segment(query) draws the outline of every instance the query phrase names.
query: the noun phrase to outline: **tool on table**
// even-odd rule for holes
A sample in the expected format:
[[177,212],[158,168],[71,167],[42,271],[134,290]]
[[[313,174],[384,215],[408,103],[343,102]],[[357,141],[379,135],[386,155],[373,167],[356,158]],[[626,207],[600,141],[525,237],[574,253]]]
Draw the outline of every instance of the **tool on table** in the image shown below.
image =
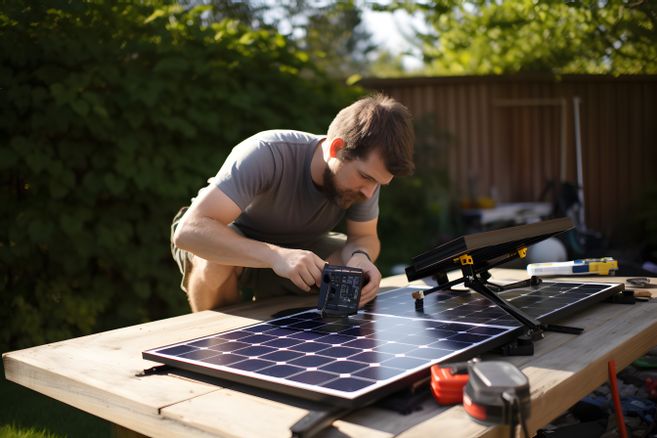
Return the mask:
[[634,278],[629,278],[625,281],[634,287],[646,289],[649,288],[657,288],[657,284],[653,283],[651,283],[650,279],[646,277],[638,277]]
[[358,268],[326,264],[322,274],[322,283],[321,283],[317,308],[321,311],[322,317],[345,317],[357,313],[364,278],[363,271]]
[[[469,361],[449,364],[436,364],[431,367],[431,382],[430,384],[433,395],[438,404],[443,405],[460,404],[463,400],[463,389],[468,381],[468,367]],[[480,361],[476,357],[471,362]]]
[[581,259],[564,262],[542,263],[532,263],[527,266],[527,272],[533,276],[551,276],[574,275],[613,275],[618,269],[618,262],[614,259],[610,257],[599,258]]
[[464,389],[463,400],[464,409],[468,415],[477,421],[486,424],[510,424],[512,433],[516,425],[521,425],[525,436],[528,436],[526,421],[530,414],[530,399],[529,382],[525,374],[514,365],[503,361],[472,362],[468,365],[469,379]]
[[634,296],[640,301],[646,301],[652,299],[652,294],[649,289],[653,288],[657,288],[657,284],[651,283],[649,278],[645,277],[637,277],[633,278],[629,278],[625,280],[626,284],[633,289],[625,289],[628,290],[632,290]]

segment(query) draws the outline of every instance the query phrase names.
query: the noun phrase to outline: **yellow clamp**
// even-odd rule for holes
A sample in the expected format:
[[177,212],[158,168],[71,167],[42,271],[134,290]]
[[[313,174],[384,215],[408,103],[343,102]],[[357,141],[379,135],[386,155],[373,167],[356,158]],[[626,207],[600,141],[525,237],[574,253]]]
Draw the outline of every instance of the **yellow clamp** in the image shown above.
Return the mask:
[[610,271],[613,274],[618,268],[618,262],[612,258],[601,258],[603,259],[598,259],[589,263],[589,272],[594,273],[601,275],[610,275]]
[[518,250],[517,252],[520,258],[525,258],[527,253],[527,247],[523,247],[519,249]]
[[456,262],[460,263],[462,265],[472,265],[474,264],[472,256],[468,254],[464,254],[457,258],[454,258],[453,261]]

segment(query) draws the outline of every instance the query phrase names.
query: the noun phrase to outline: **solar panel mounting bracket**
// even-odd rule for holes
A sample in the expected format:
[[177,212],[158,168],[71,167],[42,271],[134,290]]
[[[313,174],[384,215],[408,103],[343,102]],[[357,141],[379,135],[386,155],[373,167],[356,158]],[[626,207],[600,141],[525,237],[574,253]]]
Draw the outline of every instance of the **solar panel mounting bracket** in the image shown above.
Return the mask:
[[527,333],[532,340],[544,338],[543,331],[545,327],[537,320],[511,304],[499,296],[486,285],[487,279],[481,279],[482,273],[485,278],[491,278],[487,270],[478,274],[474,269],[472,264],[462,264],[463,280],[465,286],[479,293],[500,307],[515,319],[524,325],[527,329]]
[[421,311],[423,307],[423,301],[425,296],[438,290],[448,290],[452,286],[462,283],[467,287],[481,294],[494,303],[527,328],[527,335],[533,340],[543,339],[545,331],[557,332],[571,334],[579,334],[583,332],[583,328],[550,324],[544,324],[527,314],[499,296],[496,292],[510,290],[514,288],[532,286],[540,284],[542,280],[538,277],[534,277],[506,285],[498,285],[488,281],[491,277],[489,269],[514,259],[519,256],[523,258],[526,254],[526,247],[522,247],[494,263],[477,268],[473,257],[466,253],[452,260],[460,265],[463,276],[453,281],[448,281],[446,273],[440,272],[435,275],[439,285],[426,291],[417,291],[413,293],[416,310]]

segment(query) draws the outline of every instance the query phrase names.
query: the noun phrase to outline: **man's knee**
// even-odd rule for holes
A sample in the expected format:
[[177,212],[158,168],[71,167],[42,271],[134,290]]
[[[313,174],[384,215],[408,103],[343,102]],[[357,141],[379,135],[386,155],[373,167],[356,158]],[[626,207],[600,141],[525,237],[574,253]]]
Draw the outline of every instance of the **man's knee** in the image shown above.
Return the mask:
[[191,306],[193,311],[205,310],[237,303],[239,302],[239,294],[237,288],[237,274],[238,268],[211,262],[196,256],[192,256],[190,262],[190,269],[187,276],[187,282],[186,287]]
[[191,256],[191,273],[204,281],[210,282],[216,284],[217,280],[220,280],[229,276],[235,271],[235,267],[214,263],[197,256]]

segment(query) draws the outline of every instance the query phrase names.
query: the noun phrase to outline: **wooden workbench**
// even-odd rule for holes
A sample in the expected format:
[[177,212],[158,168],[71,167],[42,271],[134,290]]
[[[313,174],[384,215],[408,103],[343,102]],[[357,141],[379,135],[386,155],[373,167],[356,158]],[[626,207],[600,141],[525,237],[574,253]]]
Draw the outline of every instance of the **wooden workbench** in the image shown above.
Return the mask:
[[[276,311],[298,306],[311,305],[317,300],[313,298],[276,299],[233,307],[221,312],[207,311],[110,331],[3,354],[6,378],[128,429],[150,436],[255,436],[289,436],[291,426],[306,415],[309,410],[322,407],[313,403],[220,380],[180,373],[137,377],[138,373],[157,364],[140,358],[144,350],[250,324],[267,319]],[[599,303],[561,323],[584,327],[584,333],[578,336],[550,332],[538,343],[534,356],[508,358],[529,376],[532,400],[531,414],[528,423],[531,434],[607,380],[607,361],[615,359],[619,371],[657,344],[657,290],[653,289],[653,300],[632,305]],[[321,432],[323,436],[358,436],[368,437],[405,436],[495,437],[508,435],[506,427],[485,427],[470,420],[461,407],[441,408],[428,397],[420,411],[404,416],[374,405],[357,411],[333,423],[333,427]],[[523,278],[525,272],[497,269],[492,280],[502,281]],[[406,285],[405,276],[385,278],[382,287]],[[610,277],[601,281],[622,282],[622,278]]]

